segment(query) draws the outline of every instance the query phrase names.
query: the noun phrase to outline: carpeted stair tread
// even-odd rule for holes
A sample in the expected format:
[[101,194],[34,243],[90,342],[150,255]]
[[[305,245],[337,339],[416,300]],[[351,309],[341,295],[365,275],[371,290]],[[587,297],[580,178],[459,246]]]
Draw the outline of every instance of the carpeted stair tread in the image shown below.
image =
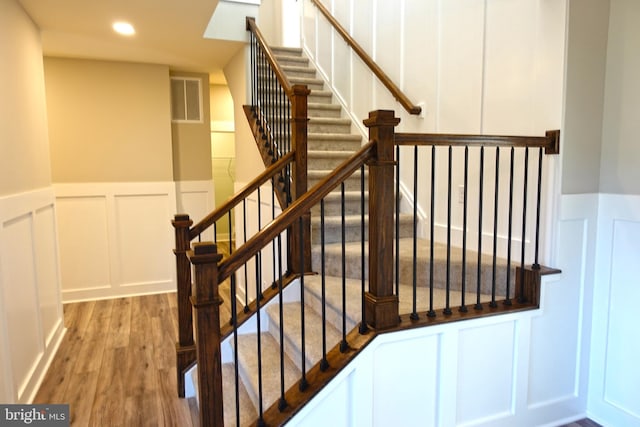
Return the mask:
[[[325,276],[326,319],[340,334],[342,330],[342,278],[335,276]],[[346,314],[345,318],[346,328],[346,333],[352,330],[359,322],[361,318],[361,281],[353,279],[345,278],[346,302]],[[305,276],[305,302],[308,306],[312,307],[315,312],[321,313],[322,307],[321,301],[322,291],[322,275],[313,275]]]
[[304,77],[315,78],[316,74],[316,69],[308,66],[284,65],[280,66],[287,76],[298,77]]
[[[333,215],[325,216],[325,243],[330,244],[335,244],[342,241],[342,217],[340,213]],[[345,242],[361,242],[361,225],[362,219],[360,213],[345,215]],[[412,216],[408,214],[400,214],[399,226],[400,224],[400,237],[404,238],[412,235]],[[321,239],[321,224],[319,215],[313,215],[311,219],[311,230],[312,245],[316,245],[320,243]],[[365,225],[364,223],[365,240],[368,240],[368,215],[365,215]],[[354,210],[359,208],[350,207],[349,210]]]
[[350,151],[338,150],[308,150],[308,158],[327,158],[340,159],[345,160],[351,157],[354,153]]
[[333,104],[315,103],[310,102],[306,105],[308,105],[308,110],[327,110],[336,111],[340,112],[342,108],[341,106],[337,104]]
[[[233,363],[224,363],[222,366],[223,388],[223,405],[225,426],[236,426],[236,407],[235,384],[235,371]],[[242,381],[238,381],[240,408],[240,426],[245,426],[257,418],[258,414]]]
[[279,65],[291,65],[304,66],[309,63],[308,58],[301,56],[292,55],[288,53],[275,53],[275,57],[279,63]]
[[[287,354],[294,362],[298,369],[302,370],[302,331],[301,306],[299,302],[292,302],[283,304],[285,350]],[[305,305],[305,366],[307,371],[322,358],[323,351],[322,340],[322,316],[310,306]],[[270,320],[269,331],[279,343],[279,334],[280,320],[278,304],[272,304],[266,309]],[[341,336],[337,329],[327,321],[326,332],[326,342],[328,350],[339,341]]]
[[[429,287],[430,270],[430,249],[429,240],[419,238],[416,242],[417,252],[416,275],[416,283],[418,287]],[[399,242],[400,275],[400,283],[409,285],[413,284],[413,238],[401,238]],[[434,243],[434,288],[442,288],[446,287],[446,259],[447,253],[445,244]],[[347,277],[359,280],[361,274],[360,259],[361,247],[359,242],[347,242],[345,246],[346,255]],[[452,290],[460,290],[462,279],[462,249],[452,245],[450,259],[450,286]],[[325,246],[326,273],[332,275],[340,275],[342,252],[341,243],[332,243]],[[478,269],[477,264],[477,252],[469,248],[466,255],[465,284],[467,290],[475,291],[477,286]],[[481,264],[481,293],[490,295],[493,279],[493,255],[483,254]],[[498,295],[506,295],[507,262],[504,258],[496,257],[496,291]],[[312,247],[312,262],[314,271],[319,271],[320,265],[320,247],[316,243]],[[515,279],[515,262],[512,261],[510,276],[510,296],[513,296]],[[365,268],[365,278],[369,275]],[[365,252],[368,250],[365,244]]]
[[[260,335],[261,339],[261,350],[263,391],[263,408],[267,408],[280,397],[280,346],[270,333],[263,331]],[[238,349],[239,371],[249,396],[256,409],[259,407],[258,398],[259,394],[258,373],[258,360],[257,339],[255,334],[238,335]],[[285,353],[284,361],[285,385],[285,391],[300,378],[300,371]]]
[[284,54],[296,56],[301,56],[302,54],[302,48],[298,47],[280,46],[272,46],[271,49],[275,54]]
[[312,90],[315,89],[321,90],[324,86],[324,81],[320,79],[313,77],[302,77],[292,76],[288,78],[290,83],[293,85],[297,84],[302,85],[307,85],[308,88]]

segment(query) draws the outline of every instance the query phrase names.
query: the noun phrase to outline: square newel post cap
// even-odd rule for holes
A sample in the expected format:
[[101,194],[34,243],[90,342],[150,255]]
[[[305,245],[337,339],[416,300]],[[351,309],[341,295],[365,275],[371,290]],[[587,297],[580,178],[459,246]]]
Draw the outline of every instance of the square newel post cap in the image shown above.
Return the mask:
[[363,121],[364,125],[369,128],[377,126],[391,126],[396,127],[402,119],[395,117],[395,112],[392,110],[375,110],[370,112],[369,113],[369,117]]
[[209,241],[199,242],[193,244],[193,249],[189,253],[189,257],[190,261],[194,264],[217,263],[222,259],[223,255],[218,253],[217,252],[217,245]]
[[190,227],[193,223],[188,214],[180,213],[174,215],[174,219],[171,221],[175,228],[176,227]]

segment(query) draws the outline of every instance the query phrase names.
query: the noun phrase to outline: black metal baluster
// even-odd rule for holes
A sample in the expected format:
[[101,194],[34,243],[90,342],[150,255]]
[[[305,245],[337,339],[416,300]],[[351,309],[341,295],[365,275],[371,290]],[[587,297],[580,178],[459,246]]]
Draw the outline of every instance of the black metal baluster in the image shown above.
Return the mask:
[[[247,262],[244,265],[244,286],[245,300],[243,309],[244,313],[249,313],[248,293],[249,295],[248,286],[248,273]],[[247,224],[246,203],[246,199],[243,199],[243,243],[246,244],[247,238]]]
[[[299,385],[299,390],[304,391],[308,386],[308,382],[306,376],[306,351],[305,328],[305,301],[304,294],[305,290],[304,257],[304,243],[303,239],[299,239],[300,272],[301,271],[300,283],[301,329],[301,366],[302,376]],[[304,227],[303,218],[299,217],[299,236],[304,236]]]
[[258,80],[258,72],[256,62],[256,37],[252,30],[251,33],[251,92],[251,104],[254,109],[255,114],[256,102],[256,84]]
[[410,320],[418,320],[419,316],[417,312],[417,216],[418,194],[418,146],[414,145],[413,193],[413,233],[412,248],[413,252],[412,263],[412,272],[413,276],[412,281],[412,312],[410,316]]
[[262,363],[261,325],[260,312],[261,307],[259,295],[261,294],[261,272],[259,251],[255,258],[256,262],[256,317],[255,315],[257,331],[256,333],[257,345],[258,381],[258,412],[259,418],[258,423],[264,426],[263,411],[263,386]]
[[[287,112],[287,116],[288,120],[286,128],[286,132],[287,134],[286,138],[287,148],[287,152],[291,152],[291,106],[290,102],[287,97],[287,104],[286,102]],[[285,169],[285,182],[286,192],[287,206],[291,201],[291,193],[290,189],[291,179],[291,165],[292,164],[288,163]]]
[[[215,222],[213,223],[214,237],[214,243],[217,244],[217,222]],[[200,240],[200,236],[199,234],[199,238]]]
[[537,194],[536,218],[535,233],[535,243],[534,263],[532,268],[536,269],[540,269],[539,258],[539,239],[540,227],[541,205],[542,177],[543,155],[543,151],[542,147],[539,148],[538,171]]
[[341,182],[341,249],[342,251],[341,256],[342,278],[342,339],[340,345],[340,352],[346,352],[348,348],[346,337],[346,234],[345,211],[345,186],[344,182]]
[[504,305],[513,305],[510,296],[511,267],[512,247],[512,238],[513,206],[513,195],[514,173],[514,155],[515,149],[511,146],[510,153],[510,162],[509,185],[508,219],[507,245],[507,249],[506,294]]
[[447,243],[446,266],[446,282],[445,305],[443,312],[446,316],[452,314],[450,306],[450,274],[451,262],[450,263],[451,256],[451,210],[452,188],[452,146],[448,146],[448,176],[447,213]]
[[467,203],[468,189],[468,146],[465,146],[464,153],[464,172],[463,195],[463,214],[462,237],[462,251],[461,282],[461,304],[459,311],[464,313],[468,311],[465,300],[466,298],[466,262],[467,228],[468,207]]
[[320,365],[320,370],[324,372],[329,368],[329,364],[327,358],[326,320],[326,271],[325,248],[325,203],[323,198],[320,202],[320,225],[321,247],[321,305],[322,327],[322,359]]
[[474,309],[482,311],[483,307],[480,301],[481,292],[482,272],[482,227],[483,205],[483,189],[484,167],[484,146],[482,146],[480,150],[480,160],[479,183],[479,199],[478,234],[478,243],[477,266],[476,302]]
[[520,289],[519,302],[522,303],[527,302],[524,294],[525,286],[524,282],[525,262],[526,231],[526,212],[527,208],[528,176],[529,149],[525,146],[524,171],[523,194],[522,228],[521,247],[520,278]]
[[[271,286],[273,290],[277,288],[276,277],[276,247],[275,242],[272,242],[272,253],[273,275],[273,282]],[[275,219],[275,195],[276,191],[275,186],[275,179],[273,176],[271,180],[272,187],[271,196],[272,220]]]
[[[256,293],[256,298],[261,300],[263,298],[262,279],[262,268],[261,270],[262,264],[262,249],[257,253],[260,270],[260,276],[261,280],[258,284],[260,292]],[[261,208],[262,210],[261,201],[261,187],[257,187],[257,209],[258,213],[257,215],[258,233],[261,229]]]
[[400,235],[399,228],[400,224],[399,220],[400,216],[400,146],[396,145],[396,166],[395,205],[395,274],[396,296],[400,299],[400,284],[399,243]]
[[494,215],[493,238],[493,249],[492,272],[492,277],[491,298],[490,307],[497,307],[496,298],[496,290],[497,246],[498,209],[499,205],[499,170],[500,148],[496,146],[495,171],[494,203]]
[[229,255],[233,254],[232,229],[232,215],[233,209],[228,211],[228,216],[229,244]]
[[361,224],[360,222],[361,238],[361,320],[359,328],[359,333],[362,334],[366,333],[368,329],[366,321],[365,302],[365,228],[365,196],[364,198],[365,190],[365,168],[363,164],[360,169],[361,173],[360,186],[361,191],[360,196]]
[[236,294],[237,294],[235,273],[230,276],[230,292],[231,314],[231,323],[233,327],[234,359],[234,374],[235,396],[235,409],[236,425],[240,426],[240,391],[239,378],[238,345],[238,336],[237,309]]
[[283,290],[283,280],[281,256],[282,256],[282,245],[281,234],[278,234],[277,238],[278,250],[278,270],[279,274],[277,282],[278,284],[279,319],[280,363],[280,398],[278,404],[278,410],[283,411],[288,405],[285,396],[285,369],[284,364],[285,360],[284,337]]
[[434,243],[435,235],[434,231],[435,217],[435,175],[436,153],[435,145],[432,145],[431,156],[431,192],[430,196],[431,200],[430,209],[430,255],[429,278],[429,310],[427,314],[428,317],[435,317],[436,313],[434,309]]

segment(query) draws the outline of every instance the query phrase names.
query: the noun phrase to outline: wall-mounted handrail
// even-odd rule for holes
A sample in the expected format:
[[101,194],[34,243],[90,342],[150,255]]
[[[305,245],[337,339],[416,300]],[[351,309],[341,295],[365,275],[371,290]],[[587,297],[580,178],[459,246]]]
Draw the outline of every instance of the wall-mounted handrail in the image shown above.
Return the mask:
[[395,84],[391,79],[375,62],[357,42],[353,38],[346,30],[325,7],[319,0],[310,0],[320,11],[345,41],[358,55],[392,94],[396,100],[400,103],[407,112],[413,115],[419,115],[423,109],[420,106],[413,104],[410,100]]
[[257,41],[263,50],[265,55],[279,82],[289,97],[292,93],[292,86],[287,77],[276,60],[273,53],[262,34],[257,26],[253,17],[246,17],[246,30],[254,33]]

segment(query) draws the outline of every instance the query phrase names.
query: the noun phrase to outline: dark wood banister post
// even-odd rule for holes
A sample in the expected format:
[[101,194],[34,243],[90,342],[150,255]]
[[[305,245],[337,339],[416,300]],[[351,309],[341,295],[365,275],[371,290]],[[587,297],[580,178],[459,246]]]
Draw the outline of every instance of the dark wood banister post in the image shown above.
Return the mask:
[[187,252],[190,248],[189,230],[193,222],[187,214],[176,214],[172,222],[175,232],[175,247],[174,252],[176,260],[177,298],[178,320],[178,340],[176,348],[177,385],[179,397],[185,397],[185,386],[184,375],[187,369],[192,365],[195,360],[195,351],[193,333],[193,326],[192,309],[190,300],[191,292],[191,269],[189,261],[187,257]]
[[222,302],[218,292],[218,262],[222,259],[222,255],[217,253],[217,246],[211,242],[203,242],[193,244],[193,250],[188,252],[188,258],[195,268],[195,277],[192,301],[195,320],[196,347],[198,370],[198,386],[200,425],[204,427],[224,427],[222,388],[221,352],[220,345],[221,340],[219,307]]
[[[291,196],[294,201],[303,196],[308,190],[307,159],[308,107],[307,102],[310,91],[306,85],[293,85],[291,97],[291,116],[292,149],[295,154],[292,176]],[[297,224],[290,227],[289,251],[290,255],[289,272],[302,274],[311,271],[311,254],[310,211],[302,214],[303,222],[303,231],[301,236]],[[304,242],[304,265],[301,272],[301,262],[299,253],[300,241]]]
[[378,110],[369,113],[369,118],[363,121],[369,129],[369,139],[376,142],[375,158],[369,164],[369,292],[365,293],[365,311],[366,321],[373,327],[377,329],[384,329],[396,326],[399,322],[399,315],[398,296],[394,295],[393,272],[394,204],[394,129],[401,120],[394,116],[394,111]]

